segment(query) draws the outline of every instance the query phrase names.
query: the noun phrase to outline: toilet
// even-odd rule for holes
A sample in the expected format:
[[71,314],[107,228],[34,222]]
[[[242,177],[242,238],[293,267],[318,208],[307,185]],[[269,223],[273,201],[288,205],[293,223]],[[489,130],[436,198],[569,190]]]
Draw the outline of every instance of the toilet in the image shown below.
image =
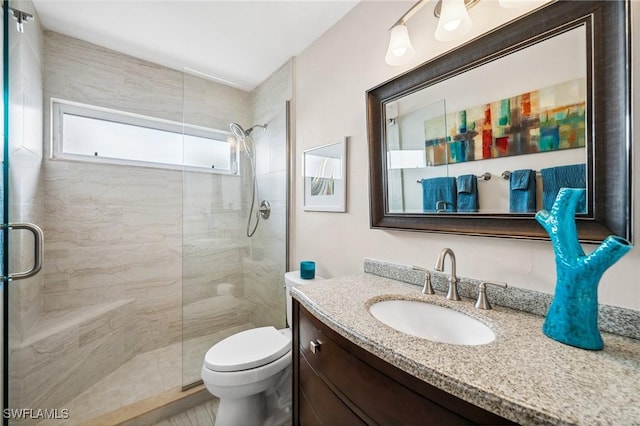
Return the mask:
[[[216,426],[242,425],[282,424],[278,416],[290,416],[291,404],[291,329],[287,328],[279,330],[272,326],[251,329],[237,333],[224,339],[213,346],[206,353],[201,372],[202,379],[208,391],[219,398],[218,412],[216,418]],[[290,286],[305,285],[322,278],[318,277],[310,280],[301,279],[298,271],[286,272],[284,277],[286,289],[286,315],[288,327],[292,322],[292,299],[289,293]]]

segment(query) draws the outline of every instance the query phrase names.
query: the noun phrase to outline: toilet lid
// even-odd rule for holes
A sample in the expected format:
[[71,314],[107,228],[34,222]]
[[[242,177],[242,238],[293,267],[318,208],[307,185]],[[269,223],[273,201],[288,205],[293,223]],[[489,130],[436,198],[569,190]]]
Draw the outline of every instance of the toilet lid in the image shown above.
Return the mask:
[[204,362],[206,367],[211,370],[222,372],[247,370],[267,364],[281,357],[291,349],[291,340],[272,326],[267,326],[248,330],[229,336],[213,346],[206,353]]

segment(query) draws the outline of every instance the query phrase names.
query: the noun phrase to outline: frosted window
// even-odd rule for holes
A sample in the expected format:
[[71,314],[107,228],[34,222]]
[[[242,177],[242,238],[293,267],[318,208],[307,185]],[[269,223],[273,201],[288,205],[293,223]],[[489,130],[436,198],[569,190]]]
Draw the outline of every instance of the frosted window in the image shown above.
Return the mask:
[[236,145],[227,132],[162,120],[110,110],[100,109],[82,105],[53,102],[53,132],[54,158],[61,158],[154,167],[175,167],[180,166],[188,168],[205,169],[223,173],[237,173],[236,159],[237,155]]

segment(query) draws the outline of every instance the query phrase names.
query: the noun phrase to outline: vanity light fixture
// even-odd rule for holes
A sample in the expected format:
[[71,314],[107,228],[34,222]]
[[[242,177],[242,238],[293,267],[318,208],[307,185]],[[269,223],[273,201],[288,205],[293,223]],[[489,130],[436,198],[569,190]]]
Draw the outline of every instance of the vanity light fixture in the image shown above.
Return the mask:
[[405,24],[412,16],[426,4],[430,0],[418,0],[390,29],[390,37],[388,49],[385,58],[385,62],[390,65],[401,65],[410,61],[413,57],[415,53],[409,37],[408,30]]
[[[438,0],[434,10],[434,15],[439,18],[437,28],[435,34],[435,38],[440,41],[449,41],[460,37],[467,33],[471,27],[472,23],[467,11],[481,0]],[[409,62],[413,57],[415,53],[410,40],[406,23],[412,16],[426,4],[430,0],[418,0],[390,29],[390,39],[388,49],[385,58],[385,62],[390,65],[402,65]]]
[[390,39],[388,49],[385,58],[385,62],[390,65],[401,65],[408,62],[414,56],[415,52],[410,40],[407,27],[404,23],[394,25],[390,30]]
[[434,11],[434,16],[439,17],[436,30],[434,34],[437,41],[451,41],[459,38],[468,33],[472,26],[472,22],[467,9],[478,3],[480,0],[440,0]]

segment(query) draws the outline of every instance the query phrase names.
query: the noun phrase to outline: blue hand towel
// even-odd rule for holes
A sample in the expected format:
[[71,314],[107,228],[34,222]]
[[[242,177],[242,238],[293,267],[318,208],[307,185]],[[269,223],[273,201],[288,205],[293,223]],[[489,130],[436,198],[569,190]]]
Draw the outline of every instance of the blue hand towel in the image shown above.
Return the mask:
[[456,180],[452,177],[440,177],[438,178],[422,179],[423,195],[423,208],[424,212],[435,212],[438,210],[443,210],[449,212],[456,212]]
[[476,175],[470,174],[468,175],[462,175],[457,177],[457,188],[458,192],[457,197],[457,212],[477,212],[479,208],[477,184],[477,180]]
[[[575,164],[541,169],[543,192],[543,209],[550,211],[559,191],[562,187],[575,188],[586,188],[586,164]],[[582,213],[586,212],[586,202],[584,196],[577,206],[576,213]]]
[[510,212],[517,213],[528,213],[536,211],[536,175],[535,170],[527,169],[518,170],[512,171],[510,175]]

